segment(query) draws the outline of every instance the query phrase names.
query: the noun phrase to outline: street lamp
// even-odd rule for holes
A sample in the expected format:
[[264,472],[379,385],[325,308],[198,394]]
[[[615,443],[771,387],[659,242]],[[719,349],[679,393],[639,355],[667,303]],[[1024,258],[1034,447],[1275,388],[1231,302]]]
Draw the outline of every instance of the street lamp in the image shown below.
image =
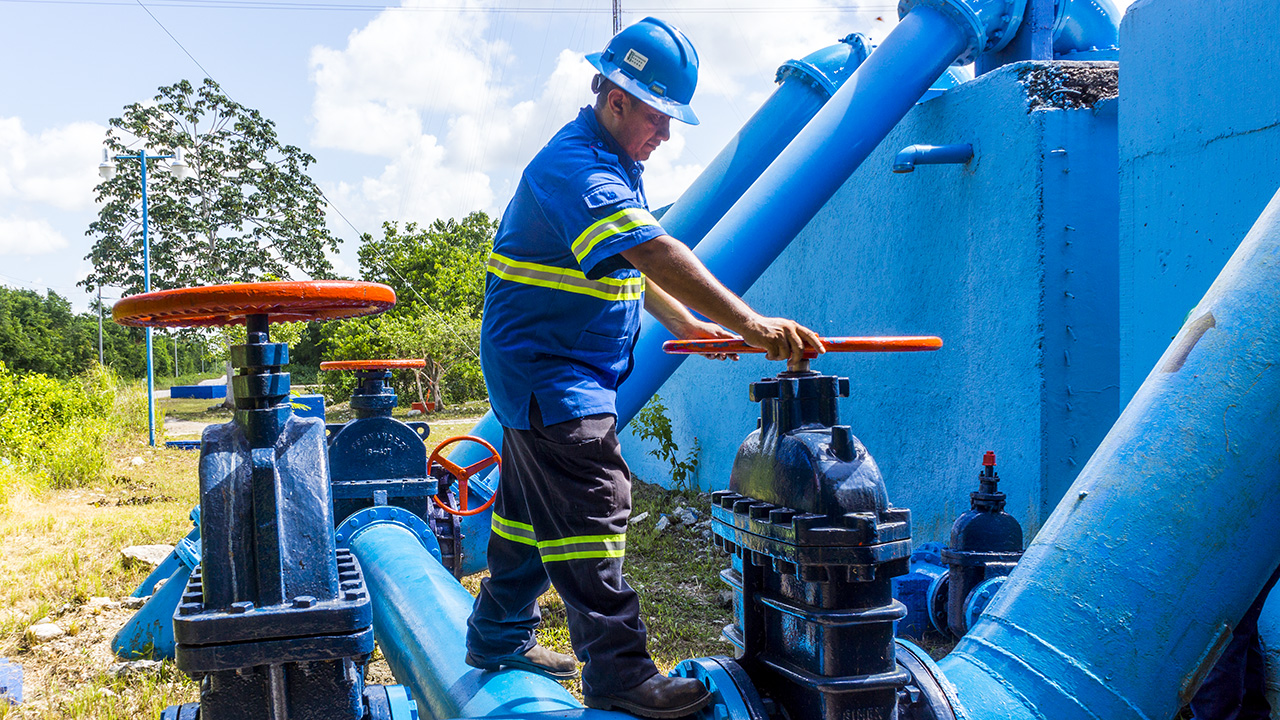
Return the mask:
[[[157,166],[158,170],[172,172],[178,180],[183,180],[193,175],[193,171],[184,159],[182,150],[178,149],[175,155],[147,155],[145,146],[135,155],[118,155],[111,159],[108,148],[103,150],[103,161],[99,166],[99,174],[105,180],[110,181],[116,175],[117,169],[116,160],[139,160],[141,170],[142,224],[143,238],[144,292],[150,292],[150,269],[148,224],[147,161],[170,159],[175,160],[167,166]],[[152,327],[145,328],[149,441],[151,446],[155,446],[155,434],[153,346]]]

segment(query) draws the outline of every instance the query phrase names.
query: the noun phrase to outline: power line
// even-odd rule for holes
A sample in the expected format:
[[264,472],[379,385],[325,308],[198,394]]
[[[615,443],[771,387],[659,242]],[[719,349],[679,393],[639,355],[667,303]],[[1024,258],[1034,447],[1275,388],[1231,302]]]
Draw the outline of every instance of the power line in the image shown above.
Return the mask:
[[[582,12],[594,14],[612,14],[612,9],[572,9],[550,6],[494,6],[490,7],[454,6],[409,7],[350,3],[284,2],[277,0],[159,0],[148,3],[151,7],[162,7],[192,9],[300,11],[377,12],[387,11],[416,13],[465,12],[503,14],[574,14]],[[778,7],[732,7],[681,7],[679,12],[694,14],[776,14],[802,12],[863,13],[881,13],[896,10],[896,5],[821,5]],[[0,3],[55,5],[114,6],[130,6],[135,3],[124,0],[0,0]],[[630,8],[622,12],[634,15],[662,12],[661,8],[647,6]]]
[[212,78],[212,74],[207,71],[204,67],[166,27],[159,20],[141,0],[136,0],[137,5],[143,9],[153,20],[179,47],[201,70],[207,77]]

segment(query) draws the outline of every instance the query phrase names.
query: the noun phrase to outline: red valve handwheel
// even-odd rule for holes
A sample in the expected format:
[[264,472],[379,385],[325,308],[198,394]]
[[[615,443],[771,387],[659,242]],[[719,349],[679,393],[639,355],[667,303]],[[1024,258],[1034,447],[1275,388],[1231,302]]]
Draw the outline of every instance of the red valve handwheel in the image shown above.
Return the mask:
[[[468,509],[468,483],[470,478],[483,469],[496,464],[499,470],[501,469],[501,460],[498,452],[490,443],[479,437],[463,435],[446,439],[433,450],[428,460],[428,467],[437,463],[458,480],[458,498],[459,508],[455,510],[442,501],[438,495],[432,498],[436,505],[450,514],[462,516],[470,516],[478,514],[488,509],[496,499],[496,492],[481,506],[473,510]],[[451,462],[442,456],[441,451],[449,445],[465,440],[478,443],[490,451],[490,456],[470,465],[463,467]]]
[[372,370],[386,370],[424,368],[426,364],[424,359],[369,359],[365,360],[327,361],[320,363],[320,370],[327,371],[348,370],[353,371]]
[[[934,336],[891,336],[887,337],[842,337],[820,338],[827,352],[898,352],[933,351],[942,347],[944,341]],[[740,337],[731,339],[679,340],[666,341],[663,345],[663,351],[672,354],[718,354],[761,353],[765,351],[747,344]],[[816,351],[807,348],[804,357],[811,359],[819,356]]]
[[326,280],[231,284],[157,291],[123,298],[114,305],[112,312],[115,321],[123,325],[143,327],[194,327],[244,324],[247,316],[268,315],[270,322],[286,322],[341,319],[381,313],[396,304],[395,292],[390,287],[376,283]]

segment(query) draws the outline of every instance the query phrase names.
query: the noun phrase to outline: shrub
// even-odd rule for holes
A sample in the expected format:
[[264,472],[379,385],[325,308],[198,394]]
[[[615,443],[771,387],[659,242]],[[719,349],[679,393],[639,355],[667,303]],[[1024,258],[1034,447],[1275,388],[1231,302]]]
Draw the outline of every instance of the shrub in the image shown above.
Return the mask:
[[[121,413],[117,402],[119,382],[109,370],[97,365],[82,375],[63,382],[40,374],[15,374],[0,362],[0,467],[0,483],[11,489],[20,475],[46,487],[68,487],[100,481],[107,464],[106,443],[113,428],[130,419],[131,412]],[[145,408],[141,414],[143,428],[145,424]]]

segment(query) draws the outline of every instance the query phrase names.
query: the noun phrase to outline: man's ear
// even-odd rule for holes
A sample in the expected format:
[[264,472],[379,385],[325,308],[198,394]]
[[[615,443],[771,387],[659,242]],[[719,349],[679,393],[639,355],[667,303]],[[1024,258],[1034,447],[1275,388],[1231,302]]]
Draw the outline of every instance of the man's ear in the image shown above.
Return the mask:
[[626,92],[618,88],[614,88],[609,92],[607,104],[612,111],[619,116],[622,116],[626,111],[630,109],[630,98]]

